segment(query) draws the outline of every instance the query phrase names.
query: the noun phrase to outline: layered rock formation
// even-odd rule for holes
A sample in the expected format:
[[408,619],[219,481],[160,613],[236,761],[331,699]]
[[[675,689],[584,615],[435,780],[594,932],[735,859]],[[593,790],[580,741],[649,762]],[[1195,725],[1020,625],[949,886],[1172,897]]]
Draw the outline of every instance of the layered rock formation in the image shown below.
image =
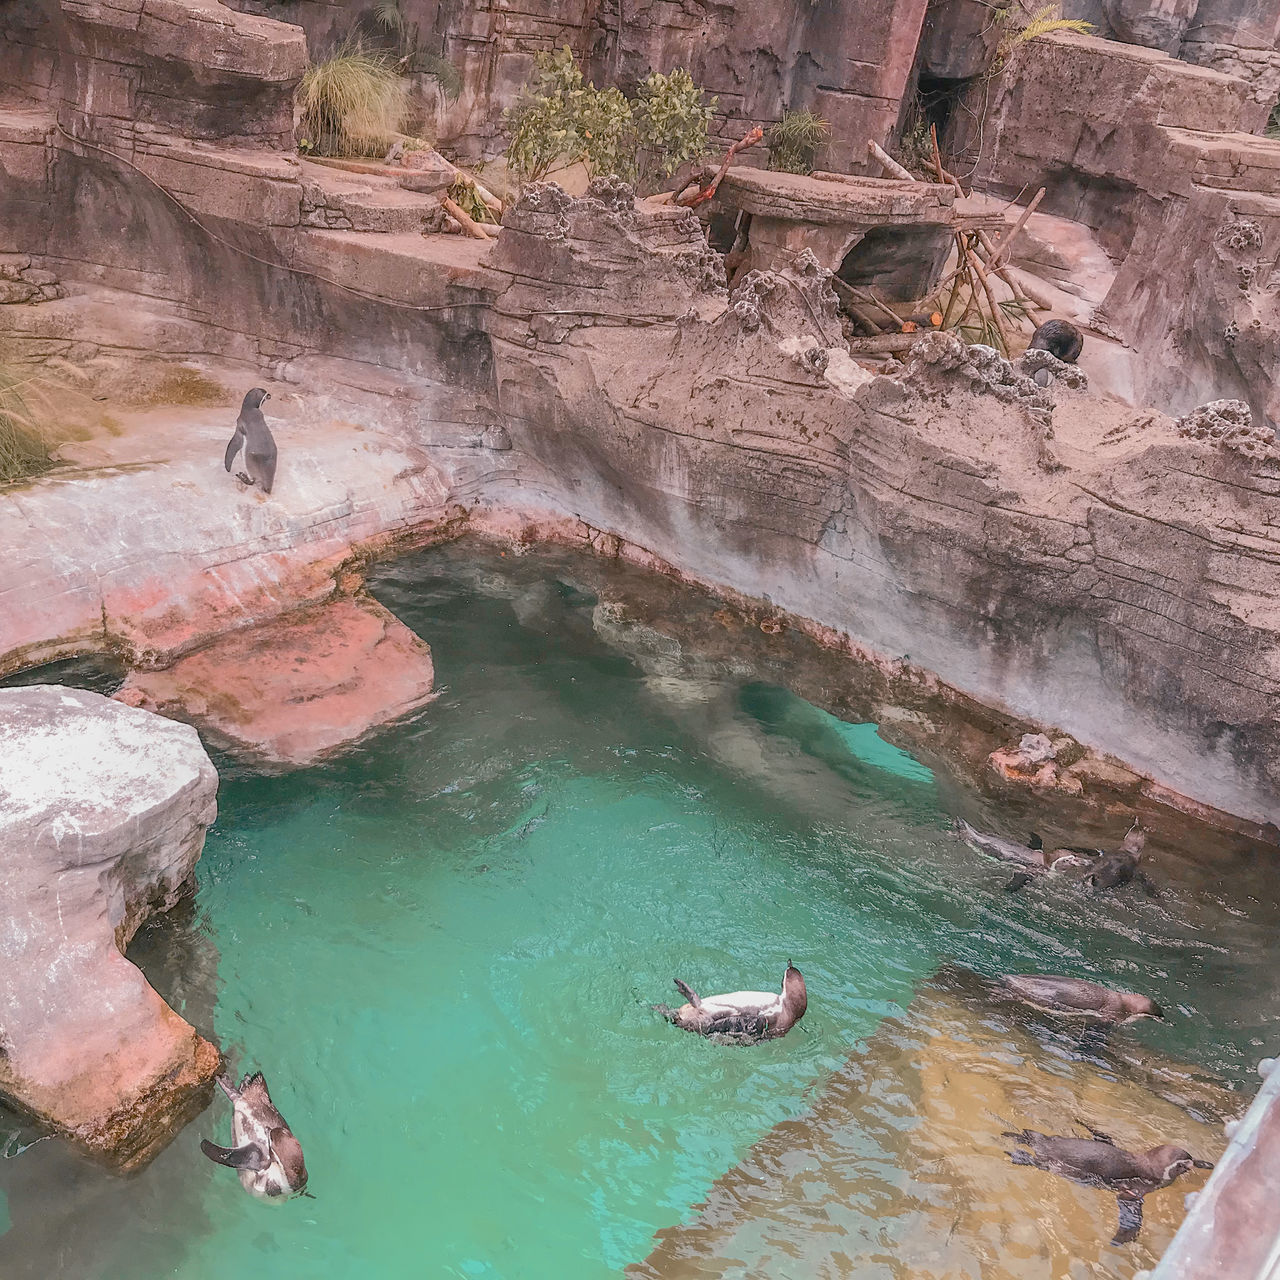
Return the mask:
[[214,819],[217,776],[193,730],[88,692],[38,686],[0,691],[0,1068],[0,1093],[90,1154],[126,1171],[147,1161],[188,1118],[207,1104],[219,1052],[172,1011],[123,954],[139,925],[190,891],[206,830]]
[[1121,339],[1135,351],[1133,397],[1179,415],[1222,395],[1243,399],[1268,426],[1280,425],[1280,407],[1269,371],[1280,351],[1275,335],[1279,286],[1272,269],[1280,244],[1280,142],[1253,135],[1263,120],[1247,81],[1196,67],[1153,51],[1084,36],[1051,36],[1023,44],[1005,72],[974,98],[955,143],[977,166],[975,182],[1007,195],[1044,185],[1044,210],[1087,224],[1120,266],[1094,320],[1104,332]]
[[[562,509],[570,476],[572,510],[590,526],[613,530],[699,577],[761,596],[890,656],[903,655],[979,698],[1035,718],[1042,707],[1060,727],[1189,792],[1265,821],[1280,787],[1271,744],[1280,686],[1280,558],[1267,532],[1278,518],[1280,463],[1185,438],[1166,420],[1057,385],[1046,391],[995,357],[936,334],[920,344],[906,377],[835,386],[827,324],[832,299],[821,270],[756,279],[726,308],[701,268],[655,278],[649,290],[651,315],[680,315],[682,305],[713,315],[651,327],[642,338],[627,327],[568,318],[535,339],[514,319],[554,295],[561,310],[613,307],[625,323],[629,300],[581,283],[620,273],[658,223],[615,202],[554,198],[557,235],[546,234],[546,194],[535,193],[511,215],[491,261],[511,282],[495,298],[492,330],[504,411],[515,447],[534,466],[493,499]],[[689,229],[687,260],[701,241]]]

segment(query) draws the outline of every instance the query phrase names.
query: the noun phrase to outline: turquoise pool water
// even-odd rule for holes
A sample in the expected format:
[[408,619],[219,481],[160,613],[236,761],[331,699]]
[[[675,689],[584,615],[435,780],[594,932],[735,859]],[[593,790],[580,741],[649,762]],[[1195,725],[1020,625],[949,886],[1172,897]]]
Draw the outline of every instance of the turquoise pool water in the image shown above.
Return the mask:
[[[195,915],[155,927],[137,950],[153,981],[190,1020],[215,1034],[239,1070],[263,1069],[277,1104],[304,1143],[314,1197],[265,1208],[197,1151],[201,1135],[229,1142],[228,1108],[220,1100],[141,1175],[121,1183],[46,1141],[14,1155],[26,1135],[18,1125],[0,1168],[0,1275],[205,1280],[250,1273],[264,1280],[443,1277],[471,1280],[605,1280],[647,1255],[654,1232],[677,1221],[770,1125],[805,1111],[828,1076],[946,960],[984,969],[1046,967],[1131,983],[1138,968],[1180,1019],[1137,1036],[1238,1079],[1275,1023],[1277,997],[1260,983],[1274,907],[1213,896],[1193,910],[1175,889],[1158,904],[1129,899],[1090,918],[1044,894],[1000,895],[1002,875],[943,834],[948,816],[931,772],[863,726],[847,725],[780,688],[698,660],[601,600],[598,583],[568,560],[513,560],[459,548],[406,559],[379,575],[375,592],[433,645],[441,696],[430,708],[329,765],[277,778],[225,767],[219,817],[201,861]],[[704,991],[776,987],[788,957],[805,971],[810,1014],[787,1039],[744,1051],[711,1044],[666,1026],[649,1006],[673,998],[675,974]]]

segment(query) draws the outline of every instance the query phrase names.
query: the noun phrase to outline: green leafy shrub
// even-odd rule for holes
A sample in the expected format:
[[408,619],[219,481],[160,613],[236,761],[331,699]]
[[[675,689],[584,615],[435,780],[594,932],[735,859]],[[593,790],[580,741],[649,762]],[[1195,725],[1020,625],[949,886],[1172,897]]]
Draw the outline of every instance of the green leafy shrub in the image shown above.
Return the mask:
[[645,163],[642,167],[669,176],[684,163],[698,159],[707,152],[709,127],[718,98],[705,103],[703,93],[686,70],[678,68],[667,75],[652,72],[640,86],[637,98],[632,107],[640,147]]
[[6,484],[40,474],[52,468],[54,464],[51,454],[50,434],[27,391],[35,379],[29,370],[0,360],[0,484]]
[[537,181],[557,167],[582,161],[594,177],[613,173],[629,181],[643,181],[658,172],[668,175],[682,164],[706,153],[708,127],[716,101],[707,102],[686,71],[649,75],[633,102],[615,88],[598,89],[584,78],[570,49],[566,47],[535,59],[534,73],[506,117],[511,139],[507,152],[508,167],[523,181]]
[[299,90],[302,141],[321,156],[376,155],[386,151],[407,115],[408,84],[396,72],[386,54],[370,50],[357,42],[345,44],[327,58],[310,66],[304,74]]

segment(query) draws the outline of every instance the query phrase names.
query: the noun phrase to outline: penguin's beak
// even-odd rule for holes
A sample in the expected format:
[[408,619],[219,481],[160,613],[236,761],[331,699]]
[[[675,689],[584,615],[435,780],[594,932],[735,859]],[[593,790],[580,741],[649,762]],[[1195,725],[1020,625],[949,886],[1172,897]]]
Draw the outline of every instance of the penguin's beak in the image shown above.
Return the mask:
[[1193,1159],[1192,1163],[1195,1168],[1207,1170],[1212,1170],[1214,1167],[1213,1163],[1198,1159]]

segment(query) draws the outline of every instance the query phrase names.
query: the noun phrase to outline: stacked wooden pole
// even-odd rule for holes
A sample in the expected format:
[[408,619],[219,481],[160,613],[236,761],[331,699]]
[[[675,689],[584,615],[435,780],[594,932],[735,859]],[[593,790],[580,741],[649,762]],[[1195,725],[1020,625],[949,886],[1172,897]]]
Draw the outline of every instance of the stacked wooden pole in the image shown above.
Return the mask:
[[[934,310],[926,317],[900,318],[866,291],[855,290],[837,279],[836,288],[846,311],[859,326],[870,331],[868,338],[854,340],[858,347],[870,351],[905,349],[914,339],[910,337],[901,345],[885,344],[886,314],[897,324],[897,333],[911,335],[921,327],[920,321],[945,329],[978,327],[1007,356],[1012,356],[1012,336],[1024,323],[1034,328],[1033,308],[1044,308],[1020,287],[1008,269],[1010,246],[1046,194],[1042,187],[1027,206],[1012,229],[995,242],[982,230],[955,230],[956,268],[939,284],[937,296],[941,314]],[[910,172],[891,158],[874,141],[868,141],[868,152],[889,176],[904,181],[919,181]],[[930,127],[934,169],[939,183],[953,187],[959,197],[967,195],[958,180],[943,168],[935,128]],[[992,281],[997,279],[1010,291],[1011,298],[1002,303],[998,298]]]

